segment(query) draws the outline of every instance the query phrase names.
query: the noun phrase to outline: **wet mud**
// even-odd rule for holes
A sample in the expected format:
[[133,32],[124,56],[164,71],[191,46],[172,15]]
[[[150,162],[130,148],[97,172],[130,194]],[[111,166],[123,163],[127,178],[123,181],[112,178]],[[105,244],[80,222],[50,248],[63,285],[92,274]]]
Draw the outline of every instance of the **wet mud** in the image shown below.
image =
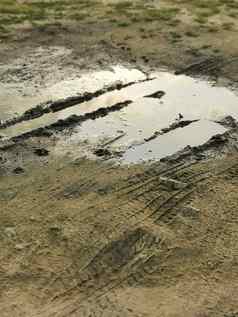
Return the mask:
[[[116,82],[115,84],[108,87],[105,87],[95,92],[85,92],[81,95],[67,98],[62,100],[53,101],[49,101],[44,104],[40,104],[26,111],[21,115],[12,119],[0,122],[0,129],[3,129],[21,122],[31,120],[42,116],[47,113],[53,112],[53,113],[73,106],[78,105],[82,103],[87,102],[108,92],[116,90],[120,90],[124,88],[129,87],[137,82],[132,82],[124,84],[120,82]],[[142,82],[153,79],[144,79],[140,81]]]
[[[227,141],[230,137],[225,133],[235,128],[238,115],[237,107],[238,97],[235,91],[227,88],[215,86],[214,82],[209,82],[204,79],[193,78],[185,75],[176,75],[165,72],[154,72],[146,76],[138,70],[134,70],[135,76],[140,79],[130,81],[133,75],[124,83],[118,80],[94,92],[84,91],[80,95],[45,103],[28,110],[21,115],[1,123],[1,147],[2,151],[18,142],[36,137],[58,138],[55,153],[64,153],[66,149],[73,152],[76,146],[91,154],[104,159],[115,159],[125,164],[164,159],[182,152],[184,147],[186,154],[188,148],[193,149],[198,158],[198,152],[202,152],[203,144],[207,144],[217,135],[226,135]],[[211,141],[209,148],[217,146]],[[130,70],[124,69],[125,73],[130,74]],[[119,77],[123,75],[123,67],[121,67],[121,73]]]
[[180,75],[180,74],[193,75],[200,74],[200,76],[203,75],[215,76],[216,77],[220,75],[221,70],[224,66],[231,65],[236,62],[237,62],[238,58],[236,57],[231,58],[227,60],[223,60],[225,59],[219,55],[218,57],[206,58],[191,64],[181,69],[176,71],[175,74]]
[[[192,149],[191,151],[192,153],[193,149],[202,144],[206,144],[214,135],[221,134],[225,133],[226,129],[222,127],[215,123],[203,120],[201,120],[182,128],[178,128],[172,131],[143,144],[137,147],[134,147],[127,151],[123,157],[123,158],[127,163],[146,160],[160,160],[170,156],[178,152],[184,148],[187,148],[187,146]],[[214,150],[216,149],[216,144],[213,142]],[[202,153],[203,146],[201,150]]]
[[[104,108],[100,108],[95,111],[79,116],[77,115],[72,115],[64,119],[59,120],[52,124],[45,127],[40,128],[31,130],[28,132],[26,132],[10,138],[9,142],[15,142],[26,139],[32,137],[36,137],[49,136],[53,134],[55,132],[64,130],[69,127],[72,128],[76,125],[82,124],[84,121],[91,120],[95,120],[100,117],[104,117],[108,115],[110,112],[114,112],[122,109],[123,108],[128,106],[132,101],[129,100],[121,103],[118,103],[110,107]],[[7,144],[8,140],[6,140]],[[5,142],[4,140],[3,143]]]
[[237,1],[164,1],[76,1],[0,0],[0,260],[0,317],[175,317],[236,317],[238,310],[237,280],[238,246],[238,198],[237,194],[238,178],[238,96]]

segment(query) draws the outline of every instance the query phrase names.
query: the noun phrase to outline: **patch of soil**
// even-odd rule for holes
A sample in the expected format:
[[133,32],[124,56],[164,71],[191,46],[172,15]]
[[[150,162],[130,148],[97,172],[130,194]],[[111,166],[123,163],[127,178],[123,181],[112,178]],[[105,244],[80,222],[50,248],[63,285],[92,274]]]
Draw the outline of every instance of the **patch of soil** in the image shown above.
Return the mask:
[[[238,198],[237,194],[238,176],[237,152],[238,134],[237,123],[230,117],[218,122],[230,129],[226,133],[212,137],[209,141],[199,147],[188,147],[173,155],[153,164],[140,164],[124,167],[100,160],[94,161],[81,157],[76,159],[48,155],[58,142],[56,133],[70,131],[74,126],[86,121],[106,116],[111,112],[128,107],[130,100],[80,116],[73,116],[15,138],[1,147],[0,176],[0,301],[1,317],[75,317],[81,316],[166,317],[179,316],[236,317],[238,309],[237,283],[238,241]],[[193,7],[198,4],[183,0],[181,10],[177,10],[175,1],[159,1],[163,8],[163,15],[153,15],[158,11],[146,7],[143,16],[134,16],[129,3],[118,3],[116,11],[108,8],[105,16],[100,5],[85,23],[82,16],[77,16],[77,20],[27,28],[19,25],[12,37],[2,36],[0,51],[0,80],[8,85],[17,80],[26,83],[32,82],[39,87],[55,80],[51,75],[57,73],[57,80],[65,77],[60,68],[66,67],[68,71],[80,75],[82,70],[106,68],[110,65],[120,62],[141,68],[146,73],[160,66],[165,66],[182,74],[202,74],[215,78],[223,76],[227,85],[238,81],[237,44],[236,37],[237,19],[224,13],[219,6],[220,12],[199,21],[194,14],[208,9]],[[39,53],[40,64],[31,72],[28,64],[6,70],[4,65],[31,52],[32,48],[48,48],[49,44],[72,50],[72,54],[62,54],[59,62],[55,55],[48,61]],[[40,116],[49,111],[57,111],[96,96],[87,94],[35,107],[10,121],[1,123],[3,127]],[[180,120],[161,132],[165,132],[191,124],[186,120]],[[96,149],[95,154],[103,157],[111,155],[110,151],[103,147]],[[168,180],[174,184],[185,184],[180,188],[170,188],[163,183]],[[147,97],[162,98],[162,91]],[[229,30],[229,19],[233,19],[234,30]],[[94,8],[89,0],[87,4],[92,12]],[[42,160],[40,156],[47,156],[47,164]],[[200,33],[191,33],[191,26]],[[24,1],[19,6],[26,6],[29,1]],[[114,15],[109,20],[110,10]],[[120,89],[121,84],[111,89]],[[178,13],[177,22],[174,15]]]
[[[220,160],[167,165],[163,163],[156,163],[150,166],[133,166],[129,168],[115,166],[101,162],[82,159],[73,161],[49,161],[49,166],[28,165],[28,173],[16,176],[3,176],[0,182],[2,211],[0,216],[1,224],[1,255],[3,265],[1,271],[1,295],[0,306],[5,307],[3,316],[26,316],[63,317],[71,314],[82,315],[87,309],[88,315],[100,312],[104,316],[112,306],[114,311],[129,317],[147,312],[152,316],[163,315],[171,317],[174,311],[171,301],[179,307],[179,316],[183,311],[179,294],[185,296],[191,313],[184,313],[187,317],[201,312],[210,313],[210,307],[220,301],[218,316],[224,317],[220,311],[236,310],[237,301],[223,295],[224,290],[230,294],[236,287],[236,272],[234,258],[237,251],[236,241],[237,205],[237,156],[230,156]],[[171,191],[167,190],[164,184],[165,177],[174,178],[187,186]],[[32,302],[33,306],[19,304],[23,301]],[[20,259],[25,265],[12,265]],[[210,296],[216,285],[216,295]],[[219,242],[219,253],[215,248]],[[15,295],[9,298],[9,292]],[[159,178],[164,175],[162,183]],[[191,278],[194,282],[191,289]],[[151,302],[149,307],[147,296]]]

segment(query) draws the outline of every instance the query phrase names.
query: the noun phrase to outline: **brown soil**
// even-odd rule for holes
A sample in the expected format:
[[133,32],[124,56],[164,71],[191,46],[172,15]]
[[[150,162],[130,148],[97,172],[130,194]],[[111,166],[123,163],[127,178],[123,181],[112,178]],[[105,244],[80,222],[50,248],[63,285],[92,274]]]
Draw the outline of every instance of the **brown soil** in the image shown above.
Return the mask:
[[[229,316],[238,309],[236,292],[237,278],[237,180],[237,155],[221,160],[198,163],[166,166],[158,163],[151,166],[119,167],[106,163],[82,159],[69,162],[65,161],[43,163],[43,159],[25,169],[23,174],[1,177],[1,253],[1,298],[2,316],[93,316],[108,316],[112,314],[116,316]],[[160,176],[172,177],[190,185],[181,189],[172,189],[160,180]]]
[[[238,156],[227,152],[223,157],[202,161],[195,160],[137,165],[128,167],[115,165],[102,160],[58,158],[43,150],[47,146],[54,148],[54,139],[43,136],[22,141],[0,151],[0,317],[66,317],[71,316],[180,317],[238,317],[237,271],[238,257],[238,195]],[[176,1],[176,5],[183,3],[185,10],[178,15],[180,21],[176,27],[162,21],[158,24],[145,22],[133,23],[128,26],[116,25],[105,19],[89,21],[61,21],[60,25],[51,22],[43,27],[21,24],[7,36],[2,37],[0,45],[0,64],[6,64],[29,55],[37,47],[62,46],[72,50],[72,54],[63,58],[59,65],[53,63],[32,70],[30,81],[36,79],[36,85],[44,86],[53,70],[66,69],[80,74],[84,70],[105,68],[113,62],[129,63],[146,71],[162,66],[175,70],[219,77],[219,83],[236,82],[238,78],[238,63],[235,58],[238,54],[238,48],[236,39],[237,19],[233,19],[232,30],[220,27],[216,33],[207,31],[211,22],[220,25],[229,22],[231,18],[221,13],[212,17],[206,28],[201,28],[198,36],[191,36],[191,17],[188,13],[192,5],[185,1]],[[180,188],[173,188],[161,179],[162,176],[174,179],[186,184]],[[0,74],[2,82],[11,81],[11,76],[19,76],[9,70]],[[193,32],[197,32],[196,23],[192,24]],[[118,12],[117,21],[122,16]],[[96,12],[101,15],[104,9]]]

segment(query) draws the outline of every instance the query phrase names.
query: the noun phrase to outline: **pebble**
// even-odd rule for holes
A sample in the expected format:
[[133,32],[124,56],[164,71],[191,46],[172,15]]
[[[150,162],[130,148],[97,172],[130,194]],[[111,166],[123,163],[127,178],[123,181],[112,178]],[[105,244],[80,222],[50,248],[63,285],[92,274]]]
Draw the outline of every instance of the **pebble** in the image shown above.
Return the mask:
[[5,228],[5,233],[8,238],[14,238],[16,235],[16,231],[14,227],[9,227]]

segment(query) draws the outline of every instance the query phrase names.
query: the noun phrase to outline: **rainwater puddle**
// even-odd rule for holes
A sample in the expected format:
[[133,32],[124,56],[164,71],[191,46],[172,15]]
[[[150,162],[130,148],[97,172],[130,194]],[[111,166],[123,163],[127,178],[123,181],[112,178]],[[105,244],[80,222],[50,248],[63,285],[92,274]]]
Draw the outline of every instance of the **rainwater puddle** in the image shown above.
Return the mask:
[[160,159],[171,155],[181,150],[187,146],[197,146],[205,143],[213,136],[217,134],[221,134],[227,131],[227,129],[216,123],[209,121],[205,120],[201,120],[183,128],[179,128],[175,130],[158,137],[137,147],[130,148],[125,153],[122,158],[125,163],[130,163],[142,161],[155,160],[160,160]]
[[[41,117],[28,121],[20,123],[0,131],[4,135],[8,138],[42,127],[49,125],[59,120],[63,120],[72,115],[80,116],[94,112],[100,108],[109,108],[108,114],[93,120],[89,119],[74,128],[73,133],[64,140],[58,142],[54,152],[61,154],[66,148],[72,152],[77,152],[77,146],[86,142],[92,149],[103,147],[113,151],[123,151],[122,162],[133,163],[143,160],[157,160],[181,150],[188,145],[197,146],[205,143],[214,135],[223,133],[228,129],[215,122],[229,115],[238,120],[238,97],[235,92],[224,87],[217,87],[213,83],[183,75],[176,75],[165,72],[158,72],[150,75],[151,80],[136,83],[123,89],[106,92],[102,95],[91,100],[54,113],[45,114]],[[138,70],[129,70],[118,67],[112,74],[106,72],[102,77],[98,74],[93,74],[94,84],[90,81],[90,75],[86,75],[87,80],[80,79],[81,85],[78,81],[70,82],[64,88],[63,96],[75,95],[75,87],[82,87],[78,91],[95,91],[118,80],[124,83],[144,80],[146,76]],[[132,103],[120,110],[111,112],[109,107],[130,99]],[[166,129],[176,122],[178,123],[184,121],[190,121],[185,127],[168,130],[160,135],[162,129]],[[157,98],[149,96],[159,92],[164,92]],[[59,91],[62,83],[59,83],[56,90]],[[105,81],[101,81],[104,75]],[[156,134],[155,138],[150,137]]]
[[[227,131],[225,127],[215,122],[229,115],[238,120],[238,97],[235,92],[223,87],[217,87],[210,83],[204,80],[196,79],[182,75],[178,76],[168,73],[162,72],[156,74],[156,79],[127,88],[119,93],[114,101],[122,100],[122,96],[126,99],[132,99],[133,103],[120,111],[111,113],[104,117],[84,122],[81,126],[76,127],[70,141],[67,140],[68,149],[70,150],[70,143],[73,149],[79,140],[89,143],[94,147],[98,147],[98,145],[109,145],[104,147],[113,152],[122,150],[124,153],[122,157],[122,162],[127,163],[134,163],[142,161],[157,160],[175,153],[188,145],[193,146],[197,146],[205,143],[213,136],[217,134],[221,134]],[[179,121],[179,113],[183,117],[180,121],[192,121],[185,127],[175,129],[157,137],[148,142],[144,141],[155,134]],[[166,94],[160,98],[144,97],[158,91],[162,91]],[[113,93],[110,95],[116,97]],[[196,122],[192,122],[194,120],[199,120]]]
[[[0,81],[0,120],[6,120],[12,118],[17,114],[19,115],[34,106],[38,104],[46,102],[50,100],[53,101],[78,95],[86,91],[89,92],[93,92],[118,81],[125,83],[146,79],[146,77],[142,72],[136,69],[128,69],[119,65],[111,67],[109,70],[101,71],[97,71],[86,74],[75,76],[66,80],[59,80],[57,83],[51,84],[44,83],[46,87],[37,88],[29,83],[24,81],[16,82],[16,79],[4,83]],[[68,73],[65,77],[69,77]],[[46,124],[47,122],[47,118],[45,118]],[[10,65],[7,66],[11,69]]]

